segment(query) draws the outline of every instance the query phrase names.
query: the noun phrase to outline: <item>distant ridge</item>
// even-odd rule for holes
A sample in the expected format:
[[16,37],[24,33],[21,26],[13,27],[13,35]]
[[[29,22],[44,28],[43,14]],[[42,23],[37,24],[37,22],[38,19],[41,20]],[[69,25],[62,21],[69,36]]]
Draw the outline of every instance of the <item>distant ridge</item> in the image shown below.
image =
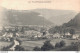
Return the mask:
[[[53,23],[41,16],[38,16],[41,14],[36,12],[25,10],[26,11],[22,10],[10,10],[10,9],[6,11],[5,14],[6,20],[4,25],[7,25],[5,24],[10,25],[44,25],[42,24],[49,25],[53,25]],[[43,21],[43,19],[44,19],[44,20]],[[7,22],[7,23],[6,24],[6,22]]]
[[44,16],[45,18],[53,23],[55,24],[53,25],[62,25],[63,23],[67,23],[69,21],[74,18],[77,13],[77,12],[70,10],[63,10],[51,9],[35,9],[31,11],[37,12]]
[[[40,9],[26,10],[16,10],[3,8],[4,10],[4,16],[2,20],[5,20],[1,22],[4,24],[2,25],[6,25],[4,26],[9,25],[53,25],[53,26],[57,25],[61,25],[61,24],[69,22],[70,20],[74,18],[77,13],[75,11],[67,10],[61,10],[47,9]],[[43,19],[44,19],[44,20],[43,21]],[[44,22],[45,22],[45,23],[44,24]]]

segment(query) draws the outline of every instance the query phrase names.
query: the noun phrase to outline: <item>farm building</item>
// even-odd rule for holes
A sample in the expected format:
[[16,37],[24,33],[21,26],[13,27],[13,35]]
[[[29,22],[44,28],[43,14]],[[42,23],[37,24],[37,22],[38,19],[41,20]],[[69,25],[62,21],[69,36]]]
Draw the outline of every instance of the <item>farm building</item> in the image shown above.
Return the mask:
[[62,36],[58,33],[55,33],[53,36],[53,38],[60,38]]
[[53,34],[47,34],[46,37],[49,38],[53,38]]
[[12,38],[13,37],[13,33],[6,33],[2,36],[5,37],[11,37]]
[[78,39],[80,36],[79,34],[75,34],[71,37],[74,39]]
[[42,35],[43,34],[37,31],[31,30],[27,31],[25,31],[25,35],[30,36],[30,35],[34,37],[41,37]]
[[72,35],[68,32],[66,32],[65,35],[70,36]]

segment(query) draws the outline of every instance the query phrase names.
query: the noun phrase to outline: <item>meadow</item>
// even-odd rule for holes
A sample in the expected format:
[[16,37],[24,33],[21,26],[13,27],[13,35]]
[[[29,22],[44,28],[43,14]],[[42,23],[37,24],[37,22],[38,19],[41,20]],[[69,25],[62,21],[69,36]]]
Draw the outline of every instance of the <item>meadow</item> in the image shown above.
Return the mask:
[[[33,48],[37,46],[40,47],[43,45],[46,40],[37,40],[33,41],[23,41],[21,42],[21,46],[25,48],[25,50],[33,50]],[[64,40],[66,44],[65,46],[67,46],[71,45],[72,42],[77,42],[79,40],[75,40],[65,39],[52,39],[51,42],[52,45],[55,46],[55,44],[61,41],[62,40]]]
[[7,47],[7,46],[11,45],[11,42],[4,42],[0,41],[0,51],[3,47]]

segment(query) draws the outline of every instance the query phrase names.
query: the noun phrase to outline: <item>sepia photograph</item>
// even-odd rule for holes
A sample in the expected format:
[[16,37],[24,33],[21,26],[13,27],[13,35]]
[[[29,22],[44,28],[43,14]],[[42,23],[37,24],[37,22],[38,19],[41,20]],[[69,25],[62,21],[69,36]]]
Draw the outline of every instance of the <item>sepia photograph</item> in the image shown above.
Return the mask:
[[20,51],[18,52],[23,51],[80,51],[80,0],[0,0],[0,51]]

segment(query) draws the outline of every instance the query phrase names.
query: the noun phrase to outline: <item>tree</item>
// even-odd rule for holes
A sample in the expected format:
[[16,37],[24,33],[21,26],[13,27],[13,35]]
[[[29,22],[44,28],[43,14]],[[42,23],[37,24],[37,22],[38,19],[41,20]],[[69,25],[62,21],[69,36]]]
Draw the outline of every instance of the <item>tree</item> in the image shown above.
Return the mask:
[[10,38],[10,41],[13,41],[14,39],[15,38]]
[[6,31],[6,28],[4,26],[2,29],[2,30],[3,35]]
[[73,34],[75,34],[75,30],[74,29],[70,29],[70,33],[73,37]]
[[42,51],[47,51],[55,48],[54,47],[50,42],[49,39],[48,41],[45,41],[43,46],[41,48]]
[[15,27],[15,32],[18,32],[19,31],[18,27]]
[[53,34],[57,32],[55,28],[53,27],[48,30],[50,34]]
[[63,29],[63,33],[65,37],[66,29]]
[[71,42],[71,45],[75,45],[75,43],[73,42]]
[[17,46],[16,44],[15,51],[24,51],[24,48],[18,45]]
[[46,35],[46,32],[43,32],[43,35]]
[[40,32],[42,33],[46,31],[46,28],[42,28],[44,27],[40,28]]
[[10,29],[9,28],[8,33],[11,33],[12,31],[12,29]]
[[56,43],[55,46],[55,48],[60,48],[61,47],[60,43]]
[[21,30],[22,33],[24,33],[24,27],[22,27]]
[[40,51],[42,49],[37,46],[36,47],[35,46],[33,50],[36,51]]
[[65,45],[65,41],[62,40],[60,43],[60,47],[66,46]]

